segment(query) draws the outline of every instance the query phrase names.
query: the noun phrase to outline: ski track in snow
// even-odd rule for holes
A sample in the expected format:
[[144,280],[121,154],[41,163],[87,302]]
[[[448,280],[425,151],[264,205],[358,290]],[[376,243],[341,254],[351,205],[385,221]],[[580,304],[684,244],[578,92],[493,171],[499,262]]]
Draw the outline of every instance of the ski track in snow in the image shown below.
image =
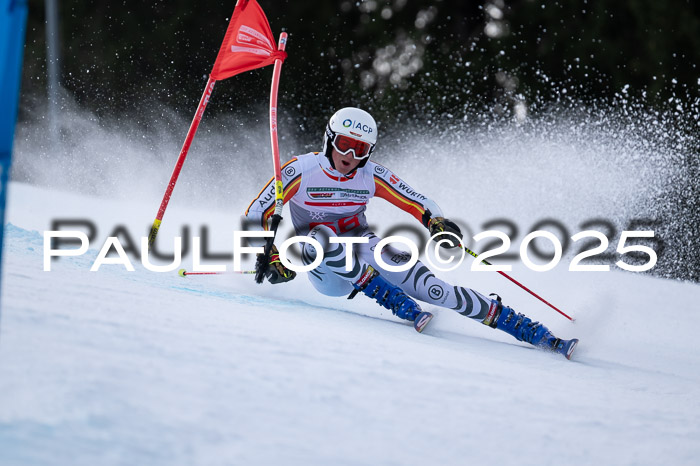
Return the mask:
[[[692,303],[700,302],[699,286],[621,272],[583,274],[518,272],[518,276],[557,303],[574,309],[579,322],[573,325],[508,284],[483,276],[474,280],[507,291],[513,307],[543,321],[561,336],[582,339],[573,361],[536,350],[447,310],[440,310],[426,333],[421,336],[361,295],[352,301],[319,297],[304,277],[277,287],[252,285],[250,276],[180,277],[175,273],[152,273],[135,263],[135,273],[116,265],[103,265],[99,272],[88,272],[101,244],[92,244],[88,254],[54,261],[51,272],[43,272],[43,239],[24,204],[49,206],[64,196],[14,183],[10,192],[21,192],[9,214],[3,271],[0,360],[0,465],[62,464],[328,464],[341,465],[372,464],[698,464],[700,431],[700,354]],[[70,197],[88,209],[90,198]]]

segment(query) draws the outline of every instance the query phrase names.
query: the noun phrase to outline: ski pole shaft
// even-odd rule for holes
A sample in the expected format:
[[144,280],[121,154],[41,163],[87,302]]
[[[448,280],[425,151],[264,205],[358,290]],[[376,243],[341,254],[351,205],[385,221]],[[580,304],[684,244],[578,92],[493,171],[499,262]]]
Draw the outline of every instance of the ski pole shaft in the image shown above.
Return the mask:
[[191,275],[218,275],[239,274],[256,274],[255,270],[243,271],[219,272],[189,272],[184,269],[180,269],[177,274],[184,277]]
[[[273,77],[271,85],[270,102],[270,129],[272,156],[274,169],[275,195],[275,207],[274,212],[271,218],[271,231],[273,231],[273,236],[267,239],[263,255],[263,263],[268,264],[272,247],[279,224],[282,219],[282,214],[284,203],[284,191],[281,173],[281,167],[278,140],[277,125],[277,106],[278,90],[283,60],[276,59],[274,66]],[[285,51],[288,33],[282,32],[279,37],[278,50]],[[263,282],[264,278],[264,268],[260,268],[256,274],[255,281],[259,284]]]
[[[274,215],[281,215],[283,207],[283,185],[281,175],[281,168],[277,127],[277,110],[278,90],[283,60],[277,59],[274,65],[273,77],[271,85],[270,102],[270,125],[271,145],[273,162],[275,174],[275,187],[276,201]],[[284,51],[286,47],[287,37],[287,32],[282,32],[279,37],[278,48],[279,51]]]
[[204,113],[207,104],[211,96],[216,81],[210,75],[203,94],[181,150],[169,182],[167,186],[155,220],[154,221],[148,238],[148,244],[149,248],[153,245],[174,188],[182,168],[188,152]]
[[[497,272],[511,281],[521,288],[529,293],[533,296],[571,321],[574,321],[574,319],[559,309],[519,282],[504,272],[502,271],[497,271]],[[477,259],[479,256],[468,248],[462,245],[463,249],[468,253]],[[486,265],[493,265],[485,260],[481,260],[482,263]]]

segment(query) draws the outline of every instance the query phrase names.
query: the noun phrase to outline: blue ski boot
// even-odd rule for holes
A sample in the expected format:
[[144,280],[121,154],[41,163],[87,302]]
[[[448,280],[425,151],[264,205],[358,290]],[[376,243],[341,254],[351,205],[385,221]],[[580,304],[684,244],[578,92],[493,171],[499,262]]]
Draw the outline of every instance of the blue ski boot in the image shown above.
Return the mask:
[[354,290],[347,299],[353,299],[358,292],[362,292],[371,298],[375,299],[379,304],[386,308],[391,310],[393,314],[403,319],[414,322],[415,331],[422,332],[432,318],[433,314],[422,310],[420,306],[399,287],[392,284],[385,279],[372,266],[367,266],[367,269],[356,283],[353,284]]
[[491,327],[499,329],[513,336],[520,341],[525,341],[536,347],[561,354],[570,359],[579,340],[578,339],[566,340],[562,340],[556,337],[550,332],[548,328],[538,322],[534,322],[529,318],[522,314],[515,312],[512,308],[502,305],[500,297],[496,295],[496,299],[492,301],[487,317],[481,322]]

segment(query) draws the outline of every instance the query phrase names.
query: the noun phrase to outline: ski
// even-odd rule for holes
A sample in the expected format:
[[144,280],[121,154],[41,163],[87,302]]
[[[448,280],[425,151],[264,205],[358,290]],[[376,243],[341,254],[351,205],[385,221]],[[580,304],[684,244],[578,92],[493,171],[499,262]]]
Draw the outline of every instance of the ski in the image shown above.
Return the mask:
[[415,330],[421,334],[425,328],[432,319],[434,317],[432,313],[426,311],[422,311],[416,318],[413,325]]
[[553,349],[554,352],[561,354],[569,360],[570,360],[573,353],[579,341],[578,339],[572,339],[570,340],[561,340],[557,343]]

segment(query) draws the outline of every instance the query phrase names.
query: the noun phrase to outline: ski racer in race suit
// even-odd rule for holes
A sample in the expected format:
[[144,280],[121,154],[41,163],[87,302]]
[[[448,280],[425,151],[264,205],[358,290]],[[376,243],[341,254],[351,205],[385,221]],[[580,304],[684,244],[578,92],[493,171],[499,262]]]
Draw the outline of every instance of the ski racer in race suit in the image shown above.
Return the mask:
[[[319,266],[308,272],[309,279],[318,291],[327,296],[351,296],[362,291],[401,318],[413,322],[417,331],[422,331],[433,316],[430,312],[423,311],[416,300],[453,310],[465,316],[509,333],[517,339],[570,357],[577,340],[559,340],[546,327],[503,305],[498,297],[493,300],[474,290],[449,284],[435,276],[427,266],[418,260],[409,270],[400,272],[385,270],[374,258],[375,247],[381,239],[369,229],[365,216],[366,205],[376,196],[411,214],[433,234],[447,232],[462,238],[459,227],[445,217],[436,203],[417,191],[386,167],[369,160],[377,141],[377,126],[371,114],[359,109],[350,107],[341,109],[330,118],[325,131],[323,150],[294,157],[281,168],[285,202],[290,204],[290,214],[297,235],[307,235],[323,247],[323,259]],[[271,179],[249,206],[245,213],[248,223],[266,230],[275,205],[275,179]],[[269,282],[275,284],[293,280],[297,274],[282,265],[277,249],[273,246],[269,263],[262,263],[263,256],[259,255],[256,267],[263,270]],[[400,266],[410,261],[410,254],[389,245],[380,252],[385,263]],[[336,236],[366,238],[369,242],[352,245],[352,270],[346,270],[346,256],[349,246],[330,240]],[[318,253],[314,245],[306,241],[302,247],[301,255],[304,266],[313,263]],[[454,235],[440,235],[435,238],[445,248],[461,247]]]

